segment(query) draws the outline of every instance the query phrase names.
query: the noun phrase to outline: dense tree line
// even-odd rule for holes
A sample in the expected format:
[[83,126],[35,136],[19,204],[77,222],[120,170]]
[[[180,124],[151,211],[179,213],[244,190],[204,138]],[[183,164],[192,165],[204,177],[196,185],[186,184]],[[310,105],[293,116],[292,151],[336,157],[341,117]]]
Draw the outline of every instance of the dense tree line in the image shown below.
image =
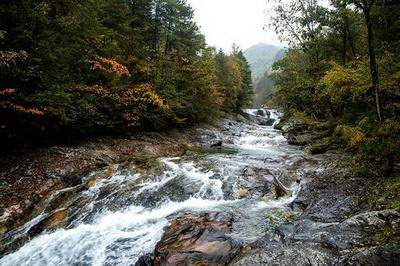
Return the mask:
[[0,11],[0,136],[7,141],[28,136],[41,138],[53,136],[115,132],[125,132],[138,128],[158,129],[166,127],[213,121],[223,112],[234,112],[249,104],[252,91],[250,69],[242,53],[236,48],[228,55],[207,47],[203,36],[193,20],[193,9],[183,0],[39,0],[1,1]]
[[330,125],[335,128],[334,133],[342,137],[350,150],[357,155],[357,163],[361,165],[369,172],[384,170],[388,175],[394,172],[400,154],[400,2],[393,0],[330,0],[330,6],[325,6],[316,0],[275,1],[275,13],[272,25],[283,40],[289,42],[291,47],[284,58],[275,64],[272,76],[276,85],[275,103],[282,105],[288,115],[300,114],[314,121],[329,121]]

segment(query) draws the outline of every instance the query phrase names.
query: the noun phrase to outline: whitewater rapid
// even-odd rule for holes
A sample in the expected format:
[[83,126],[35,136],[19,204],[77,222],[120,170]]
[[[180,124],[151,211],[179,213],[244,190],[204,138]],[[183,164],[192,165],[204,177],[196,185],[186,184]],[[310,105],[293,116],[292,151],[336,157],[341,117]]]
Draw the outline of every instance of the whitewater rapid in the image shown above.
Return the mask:
[[[238,195],[239,186],[243,175],[249,169],[261,169],[275,173],[282,172],[301,156],[301,152],[296,148],[289,146],[280,132],[270,127],[265,127],[253,124],[241,123],[235,128],[236,133],[231,135],[231,126],[227,126],[226,135],[232,139],[231,143],[226,145],[233,153],[215,152],[198,155],[192,154],[176,158],[161,158],[157,161],[165,170],[158,176],[148,176],[130,171],[117,170],[106,179],[97,181],[95,185],[88,190],[80,193],[70,205],[71,218],[67,226],[54,232],[45,232],[35,237],[13,253],[7,255],[0,259],[0,266],[31,265],[133,265],[142,256],[152,252],[163,234],[165,227],[175,218],[185,213],[195,213],[209,211],[222,211],[235,213],[238,217],[233,233],[245,241],[254,241],[269,225],[263,220],[271,209],[287,209],[289,204],[294,200],[300,188],[300,183],[292,181],[288,186],[292,193],[285,197],[278,199],[272,197],[254,198],[246,198]],[[41,217],[39,216],[22,227],[21,234],[28,231]],[[278,114],[272,111],[272,118],[278,119]],[[229,125],[228,121],[222,125]]]

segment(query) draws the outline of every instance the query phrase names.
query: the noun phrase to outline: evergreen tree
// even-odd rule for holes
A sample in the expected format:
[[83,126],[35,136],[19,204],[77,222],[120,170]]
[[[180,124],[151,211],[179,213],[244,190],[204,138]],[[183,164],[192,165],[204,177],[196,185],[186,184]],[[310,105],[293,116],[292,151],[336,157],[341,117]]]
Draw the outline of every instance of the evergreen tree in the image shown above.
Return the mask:
[[247,63],[236,54],[226,55],[218,53],[207,47],[204,38],[194,21],[192,8],[184,0],[99,0],[77,1],[40,0],[36,1],[19,0],[15,1],[3,1],[0,5],[0,112],[2,119],[1,132],[6,140],[13,136],[36,136],[42,138],[47,136],[119,132],[128,132],[134,128],[161,128],[169,126],[189,124],[214,120],[224,111],[229,112],[236,111],[248,103],[249,84],[247,80],[249,75]]

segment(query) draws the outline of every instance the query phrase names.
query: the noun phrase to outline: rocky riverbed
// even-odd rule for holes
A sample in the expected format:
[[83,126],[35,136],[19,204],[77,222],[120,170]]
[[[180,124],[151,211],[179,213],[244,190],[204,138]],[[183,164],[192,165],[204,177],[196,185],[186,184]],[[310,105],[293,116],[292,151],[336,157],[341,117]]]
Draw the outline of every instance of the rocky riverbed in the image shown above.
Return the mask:
[[[240,117],[222,119],[216,127],[206,126],[160,134],[139,134],[129,139],[101,139],[70,147],[46,147],[30,153],[10,155],[0,166],[1,178],[0,265],[263,265],[399,265],[399,250],[400,212],[394,209],[370,211],[367,203],[369,194],[376,181],[358,177],[341,163],[346,157],[334,151],[314,156],[297,146],[289,145],[288,140],[297,139],[292,135],[283,136],[282,131],[274,129],[272,119],[277,119],[277,113],[262,113],[249,110],[251,120]],[[285,132],[293,132],[294,123],[282,126]]]

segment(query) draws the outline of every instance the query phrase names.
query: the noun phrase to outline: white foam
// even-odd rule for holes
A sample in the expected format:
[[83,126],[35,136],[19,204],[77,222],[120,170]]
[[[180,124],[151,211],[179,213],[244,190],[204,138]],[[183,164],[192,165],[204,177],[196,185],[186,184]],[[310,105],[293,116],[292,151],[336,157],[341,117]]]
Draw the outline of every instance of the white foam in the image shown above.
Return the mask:
[[[199,198],[191,198],[183,202],[167,202],[157,209],[149,210],[139,206],[133,206],[124,211],[109,213],[105,213],[92,224],[82,224],[72,229],[67,230],[63,229],[50,234],[45,234],[38,237],[29,242],[18,251],[5,257],[0,260],[0,265],[6,266],[23,265],[67,265],[88,263],[92,265],[102,265],[109,260],[113,260],[112,265],[132,265],[140,256],[152,251],[155,245],[162,236],[163,229],[168,223],[167,217],[180,211],[189,210],[209,210],[224,204],[233,203],[229,201],[219,201],[207,200]],[[129,243],[126,249],[121,250],[121,242]]]
[[[159,192],[171,181],[177,178],[182,178],[186,181],[195,183],[198,190],[193,193],[190,198],[182,202],[165,201],[157,203],[157,207],[151,208],[146,208],[142,206],[130,206],[123,210],[114,212],[102,212],[101,206],[92,223],[81,223],[70,229],[62,229],[52,233],[45,233],[33,239],[15,252],[0,259],[0,266],[29,265],[133,265],[140,256],[152,252],[156,244],[162,236],[164,227],[168,225],[172,215],[182,212],[225,210],[229,206],[236,204],[242,200],[230,201],[224,201],[223,184],[231,177],[240,175],[245,167],[249,165],[253,166],[262,163],[266,155],[275,158],[287,153],[279,146],[286,141],[281,134],[270,127],[246,126],[240,137],[234,138],[234,144],[241,152],[232,156],[222,155],[209,155],[207,163],[214,162],[218,169],[219,178],[215,179],[215,172],[208,170],[203,170],[193,162],[186,162],[179,157],[161,159],[161,163],[165,165],[166,169],[163,174],[141,184],[137,184],[141,178],[139,174],[126,175],[117,173],[107,179],[97,181],[95,185],[82,195],[91,199],[97,197],[102,191],[103,186],[115,185],[115,191],[108,196],[119,192],[119,188],[133,182],[136,190],[130,197],[135,198],[145,192]],[[292,195],[276,200],[255,202],[250,204],[249,208],[253,210],[273,208],[284,208],[296,198],[299,188],[297,184],[291,188]],[[100,204],[89,204],[86,208],[99,208]],[[271,118],[278,118],[280,114],[271,111]],[[246,110],[252,113],[256,110]]]

